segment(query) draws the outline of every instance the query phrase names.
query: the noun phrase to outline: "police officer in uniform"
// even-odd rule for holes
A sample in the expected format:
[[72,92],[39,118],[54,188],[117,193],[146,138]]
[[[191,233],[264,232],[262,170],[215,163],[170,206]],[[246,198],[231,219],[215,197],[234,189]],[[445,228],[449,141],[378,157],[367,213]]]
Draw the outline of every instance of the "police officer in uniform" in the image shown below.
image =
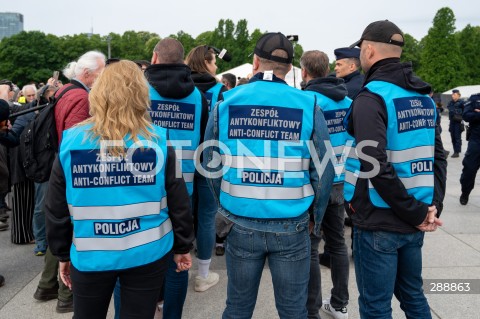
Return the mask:
[[451,156],[453,158],[458,158],[461,151],[462,140],[461,136],[462,132],[462,116],[464,108],[464,102],[460,98],[461,95],[459,90],[455,89],[452,92],[452,99],[447,106],[449,113],[449,118],[450,122],[449,129],[451,136],[454,152]]
[[326,120],[331,142],[335,155],[335,172],[334,183],[325,214],[322,221],[322,228],[325,239],[325,250],[330,251],[331,275],[333,286],[330,299],[322,301],[321,294],[321,276],[319,264],[318,247],[321,239],[314,234],[310,235],[312,248],[311,253],[312,258],[310,271],[309,292],[307,307],[309,318],[319,318],[319,309],[338,318],[348,318],[347,306],[349,298],[348,290],[349,268],[348,252],[344,236],[344,220],[345,212],[343,202],[344,159],[343,154],[347,141],[352,139],[345,130],[343,126],[343,121],[352,101],[347,95],[347,89],[342,79],[327,76],[329,68],[328,56],[324,52],[318,51],[308,51],[303,53],[300,62],[302,70],[302,78],[306,84],[304,91],[316,97],[317,103],[323,111]]
[[360,62],[359,58],[360,50],[357,48],[350,48],[339,48],[334,50],[336,61],[334,70],[337,78],[342,78],[345,82],[348,92],[348,97],[352,99],[357,95],[363,85],[364,75],[360,73]]
[[[253,62],[254,75],[249,84],[230,91],[211,113],[205,139],[219,141],[223,172],[208,179],[220,204],[219,212],[233,223],[226,240],[226,259],[228,279],[226,308],[222,318],[252,318],[261,277],[266,259],[270,266],[278,314],[282,318],[307,318],[306,306],[310,259],[309,223],[311,214],[313,231],[318,234],[333,180],[333,167],[329,161],[326,166],[319,165],[326,153],[325,140],[329,140],[325,119],[313,96],[288,86],[284,80],[286,74],[292,69],[293,46],[282,33],[267,33],[260,38],[255,46]],[[204,167],[209,167],[214,154],[210,147],[204,155]]]
[[188,193],[183,178],[175,175],[176,158],[173,148],[167,146],[167,130],[152,124],[148,111],[150,104],[147,84],[142,71],[132,61],[121,61],[108,65],[90,92],[90,106],[91,118],[64,132],[58,157],[53,166],[45,203],[48,241],[51,251],[60,261],[60,278],[74,293],[74,318],[105,318],[115,284],[118,278],[121,285],[121,318],[153,318],[159,293],[173,251],[177,271],[187,271],[191,265],[190,251],[194,237]]
[[355,273],[359,292],[359,308],[361,318],[391,318],[391,302],[394,292],[408,318],[431,318],[430,310],[422,288],[422,270],[421,249],[425,232],[435,230],[442,223],[438,218],[443,206],[446,178],[446,162],[439,132],[435,124],[436,112],[434,102],[428,95],[431,90],[430,86],[413,75],[411,64],[400,62],[404,37],[402,31],[392,22],[385,20],[368,24],[359,41],[351,45],[361,47],[360,60],[366,79],[364,87],[354,100],[347,116],[347,131],[355,138],[356,152],[350,152],[345,166],[346,172],[344,187],[346,206],[354,226]]
[[462,188],[462,193],[460,199],[460,203],[465,206],[468,202],[469,196],[474,187],[476,175],[480,167],[480,93],[469,96],[471,97],[469,99],[465,104],[463,119],[469,123],[468,134],[467,132],[468,144],[467,151],[462,163],[463,167],[460,181]]

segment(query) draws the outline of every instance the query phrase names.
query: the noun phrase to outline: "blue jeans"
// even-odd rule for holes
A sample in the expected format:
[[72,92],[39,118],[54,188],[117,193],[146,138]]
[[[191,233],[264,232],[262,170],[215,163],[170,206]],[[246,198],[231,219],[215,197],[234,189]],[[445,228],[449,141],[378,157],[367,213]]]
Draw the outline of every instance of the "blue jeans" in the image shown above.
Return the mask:
[[197,257],[201,260],[207,260],[211,258],[213,248],[215,241],[215,216],[217,212],[217,205],[213,194],[207,183],[206,177],[200,176],[195,176],[195,185],[197,192],[198,221],[197,236],[196,240],[197,248]]
[[361,319],[388,319],[392,318],[391,300],[394,294],[399,301],[401,308],[405,313],[407,319],[432,319],[427,300],[423,292],[422,269],[422,254],[421,249],[423,245],[424,232],[418,232],[406,234],[393,232],[364,230],[354,227],[354,246],[355,256],[354,260],[357,284],[360,295],[358,300]]
[[40,251],[45,252],[47,248],[46,234],[45,227],[45,218],[44,203],[45,195],[48,189],[48,181],[43,183],[35,183],[35,203],[32,224],[33,232],[35,240],[36,246],[34,250],[35,253]]
[[226,240],[226,260],[228,280],[226,306],[222,318],[227,319],[233,318],[238,319],[251,318],[255,307],[260,281],[265,262],[267,258],[271,273],[277,310],[281,319],[302,319],[307,318],[306,304],[310,262],[310,242],[307,222],[297,226],[295,231],[284,233],[265,232],[247,228],[234,224]]

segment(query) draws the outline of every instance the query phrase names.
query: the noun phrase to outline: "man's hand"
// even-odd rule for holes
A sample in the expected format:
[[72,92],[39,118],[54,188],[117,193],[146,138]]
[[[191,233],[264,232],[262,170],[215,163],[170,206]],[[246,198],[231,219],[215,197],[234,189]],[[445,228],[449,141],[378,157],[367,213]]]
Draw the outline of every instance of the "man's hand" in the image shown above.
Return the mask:
[[59,262],[59,274],[61,279],[66,286],[71,290],[72,288],[72,284],[70,276],[70,269],[71,263],[69,262]]
[[419,230],[426,232],[432,232],[436,230],[438,226],[442,226],[444,224],[443,223],[440,219],[436,217],[437,213],[437,210],[435,205],[433,205],[428,207],[428,210],[426,218],[420,225],[416,226]]
[[192,265],[192,261],[190,253],[186,253],[188,254],[174,254],[174,262],[176,263],[177,267],[176,272],[178,272],[185,271],[190,269]]

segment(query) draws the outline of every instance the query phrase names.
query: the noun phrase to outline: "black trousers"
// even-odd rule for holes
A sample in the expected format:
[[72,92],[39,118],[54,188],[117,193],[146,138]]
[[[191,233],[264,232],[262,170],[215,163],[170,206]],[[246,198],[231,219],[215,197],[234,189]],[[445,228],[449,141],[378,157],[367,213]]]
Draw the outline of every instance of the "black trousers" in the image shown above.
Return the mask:
[[157,261],[146,265],[124,270],[96,272],[83,272],[78,270],[72,266],[71,273],[72,284],[74,303],[74,319],[102,319],[106,318],[110,301],[118,277],[119,278],[121,287],[121,304],[120,319],[132,318],[153,319],[160,291],[168,265],[168,261],[172,258],[171,252],[165,256]]
[[480,168],[480,138],[474,141],[473,136],[468,143],[467,151],[464,158],[462,163],[463,167],[461,176],[460,180],[462,192],[464,194],[469,195],[473,189],[475,184],[475,180],[477,173]]

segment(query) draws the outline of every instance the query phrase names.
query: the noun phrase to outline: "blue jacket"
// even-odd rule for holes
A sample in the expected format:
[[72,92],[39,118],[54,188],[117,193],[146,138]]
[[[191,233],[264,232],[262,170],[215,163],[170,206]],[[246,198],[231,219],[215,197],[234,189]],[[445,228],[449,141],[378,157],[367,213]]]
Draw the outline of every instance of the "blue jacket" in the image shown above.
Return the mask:
[[[236,200],[237,207],[229,205],[230,211],[224,207],[223,202],[226,198],[222,190],[229,181],[219,177],[213,177],[209,179],[209,183],[219,203],[219,211],[227,218],[245,227],[262,231],[277,232],[294,232],[297,224],[308,220],[308,210],[314,215],[315,223],[315,232],[319,232],[320,225],[328,200],[333,180],[333,166],[329,160],[323,168],[320,164],[327,152],[324,142],[329,140],[328,131],[322,111],[315,103],[315,99],[308,95],[293,88],[288,87],[284,81],[274,76],[272,81],[263,81],[263,74],[259,73],[251,80],[249,84],[235,89],[235,94],[230,94],[212,111],[207,126],[206,141],[211,140],[225,142],[231,145],[237,140],[233,135],[241,131],[230,131],[223,123],[222,115],[227,111],[240,112],[249,108],[250,112],[271,110],[278,111],[278,120],[281,116],[282,111],[275,108],[280,107],[288,108],[294,106],[287,103],[293,100],[306,102],[303,108],[306,117],[299,120],[306,125],[298,136],[301,140],[297,150],[292,151],[291,155],[298,158],[297,163],[302,163],[301,167],[305,167],[306,171],[299,170],[298,178],[291,178],[292,181],[281,180],[285,183],[304,183],[312,192],[311,198],[307,199],[303,197],[298,199],[298,205],[292,207],[292,211],[288,211],[279,202],[277,208],[284,210],[280,212],[266,212],[262,200],[268,201],[269,195],[276,192],[260,192],[252,196],[260,196],[258,203],[258,217],[253,217],[250,211],[253,199],[246,199],[243,206],[240,199]],[[266,141],[270,146],[283,143],[287,144],[286,153],[288,158],[288,145],[292,146],[284,136],[285,143],[278,140],[279,134],[285,135],[275,129],[265,130],[265,134],[257,132],[262,137],[243,136],[237,139],[249,148],[257,152],[254,156],[267,155],[256,147],[258,141]],[[204,168],[209,169],[208,165],[214,158],[214,148],[209,148],[204,155]],[[291,172],[274,169],[270,169],[270,178],[276,182],[283,177],[275,174],[290,174]],[[224,153],[223,159],[227,165],[235,162],[235,154],[237,150],[233,149],[231,154]],[[243,176],[253,173],[241,168],[241,176],[252,179],[246,182],[255,182],[258,176]],[[314,157],[310,160],[307,149],[301,149],[311,141],[313,142],[312,153]],[[275,157],[275,147],[266,147],[265,152],[272,151],[272,158]],[[249,166],[248,156],[240,156],[244,162],[245,167]],[[216,169],[227,169],[223,162]],[[249,128],[245,127],[241,133],[245,135]],[[246,105],[241,109],[235,110],[235,106]],[[229,154],[233,156],[230,163],[228,158]],[[273,159],[270,165],[277,162]],[[235,104],[231,109],[231,101]],[[297,146],[299,141],[293,141]],[[265,123],[268,128],[271,124]],[[229,180],[234,181],[234,176]],[[292,114],[298,114],[295,110]],[[266,117],[260,120],[268,120]],[[230,133],[230,139],[226,136]]]

